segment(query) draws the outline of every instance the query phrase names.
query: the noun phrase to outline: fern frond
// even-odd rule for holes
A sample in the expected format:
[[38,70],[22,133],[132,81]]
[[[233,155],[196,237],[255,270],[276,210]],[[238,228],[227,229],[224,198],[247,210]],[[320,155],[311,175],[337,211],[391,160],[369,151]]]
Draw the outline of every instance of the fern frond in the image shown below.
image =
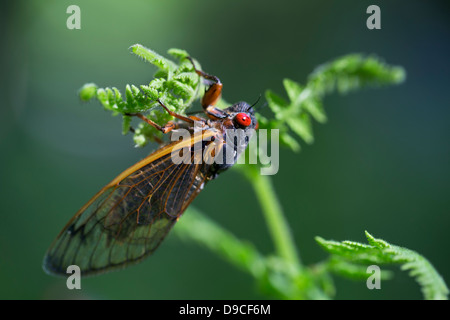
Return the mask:
[[[326,262],[326,268],[331,272],[340,276],[355,280],[366,280],[368,276],[367,271],[367,265],[362,264],[348,261],[338,256],[334,255]],[[393,278],[393,272],[386,270],[381,270],[381,280],[388,280]]]
[[[157,67],[154,77],[149,84],[137,86],[128,84],[125,89],[125,100],[117,88],[113,87],[100,88],[94,83],[85,84],[80,90],[79,95],[84,102],[96,98],[106,110],[112,111],[113,115],[121,114],[123,118],[123,126],[122,131],[125,135],[129,131],[132,119],[125,114],[130,113],[144,113],[157,123],[164,124],[173,118],[157,104],[157,99],[161,99],[169,108],[178,113],[183,113],[199,96],[201,82],[192,65],[185,57],[189,55],[186,51],[178,49],[169,49],[169,54],[176,58],[177,62],[172,61],[141,45],[138,44],[131,46],[132,52],[145,61]],[[150,141],[161,136],[160,132],[146,123],[140,121],[133,138],[137,146],[143,146]]]
[[327,251],[333,255],[333,259],[338,258],[352,264],[342,269],[346,272],[352,273],[351,268],[355,267],[355,264],[374,264],[378,265],[387,264],[401,264],[401,270],[409,270],[409,275],[413,277],[420,286],[425,299],[432,299],[436,300],[447,299],[449,291],[443,279],[427,259],[416,252],[405,248],[390,244],[383,240],[375,238],[366,231],[366,235],[369,245],[351,241],[343,241],[341,242],[326,240],[320,237],[316,237],[316,241]]
[[276,121],[260,123],[260,128],[273,129],[280,129],[280,141],[295,151],[300,151],[300,146],[289,133],[290,131],[310,145],[314,140],[311,118],[320,123],[326,123],[327,117],[322,106],[322,100],[325,95],[337,91],[341,94],[367,86],[377,86],[402,83],[405,78],[404,68],[387,65],[378,58],[374,56],[365,57],[358,54],[353,54],[342,57],[318,67],[309,77],[306,85],[302,86],[298,83],[289,79],[284,79],[283,84],[289,100],[283,98],[268,89],[265,94],[268,103],[275,116]]

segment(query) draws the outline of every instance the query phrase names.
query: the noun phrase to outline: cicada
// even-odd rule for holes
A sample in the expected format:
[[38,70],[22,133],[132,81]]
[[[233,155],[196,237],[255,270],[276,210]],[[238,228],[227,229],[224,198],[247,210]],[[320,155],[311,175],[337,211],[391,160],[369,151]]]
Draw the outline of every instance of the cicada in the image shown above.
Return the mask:
[[[157,101],[175,120],[161,126],[139,113],[127,115],[140,118],[163,133],[176,132],[176,129],[187,128],[191,134],[191,138],[168,143],[120,174],[102,189],[80,209],[61,231],[48,250],[44,259],[43,268],[47,273],[65,275],[69,266],[76,265],[80,268],[82,275],[93,275],[124,267],[141,261],[154,252],[186,209],[207,183],[215,178],[222,172],[235,164],[237,158],[247,147],[249,141],[248,136],[234,143],[227,142],[226,135],[237,130],[254,131],[258,125],[253,107],[245,102],[238,102],[222,110],[215,106],[221,96],[222,84],[219,79],[196,68],[193,60],[187,57],[192,63],[197,74],[210,83],[201,100],[201,104],[206,117],[186,116],[170,111],[162,100]],[[191,161],[173,162],[173,153],[182,153],[183,159]],[[210,159],[198,159],[200,153],[195,150],[209,151]],[[226,161],[207,161],[213,158],[225,159],[225,154],[232,154]]]

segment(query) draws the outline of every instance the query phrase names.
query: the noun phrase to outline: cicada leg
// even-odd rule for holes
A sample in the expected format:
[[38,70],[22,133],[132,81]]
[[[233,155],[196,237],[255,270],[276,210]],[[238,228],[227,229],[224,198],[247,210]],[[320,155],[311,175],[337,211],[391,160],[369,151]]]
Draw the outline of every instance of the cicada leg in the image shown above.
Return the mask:
[[155,128],[165,134],[177,128],[178,128],[178,124],[174,123],[175,122],[170,121],[163,126],[158,125],[158,124],[151,120],[146,117],[140,113],[128,113],[125,115],[130,116],[135,116],[141,119],[142,120]]
[[192,64],[196,73],[200,76],[208,80],[212,81],[212,83],[205,92],[205,93],[201,101],[202,106],[206,114],[211,118],[215,120],[224,118],[226,115],[222,110],[215,107],[216,102],[217,103],[221,96],[223,85],[218,77],[208,74],[202,71],[197,69],[193,60],[191,57],[186,57]]
[[[128,116],[135,116],[139,118],[155,128],[165,134],[175,129],[179,128],[179,124],[172,121],[170,121],[163,126],[161,126],[146,117],[140,113],[129,113]],[[168,107],[159,99],[158,98],[158,103],[172,116],[183,121],[193,124],[196,121],[204,121],[204,119],[198,117],[192,116],[187,117],[179,114],[168,109]]]

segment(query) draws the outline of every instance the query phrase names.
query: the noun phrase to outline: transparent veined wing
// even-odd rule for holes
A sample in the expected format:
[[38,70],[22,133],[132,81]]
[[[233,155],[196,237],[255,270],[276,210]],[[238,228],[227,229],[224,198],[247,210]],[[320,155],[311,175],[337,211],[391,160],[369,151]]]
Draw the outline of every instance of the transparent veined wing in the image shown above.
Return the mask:
[[[158,150],[125,171],[101,190],[71,219],[52,244],[44,259],[43,267],[47,273],[66,275],[67,266],[78,265],[83,275],[97,274],[136,263],[152,253],[159,245],[189,204],[199,192],[209,177],[211,165],[194,159],[202,155],[194,152],[194,144],[204,144],[203,140],[214,133],[207,130],[186,141],[172,143]],[[184,149],[189,151],[192,162],[175,164],[171,158],[171,152]]]

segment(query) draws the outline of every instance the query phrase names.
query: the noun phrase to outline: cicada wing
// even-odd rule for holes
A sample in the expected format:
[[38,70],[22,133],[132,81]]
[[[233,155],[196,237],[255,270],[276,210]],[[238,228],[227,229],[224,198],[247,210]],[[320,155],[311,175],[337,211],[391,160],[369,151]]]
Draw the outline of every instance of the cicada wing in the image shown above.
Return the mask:
[[178,145],[174,143],[159,150],[120,175],[103,189],[77,213],[61,232],[48,251],[44,260],[44,269],[50,274],[66,274],[67,267],[71,265],[77,265],[83,275],[97,274],[138,262],[150,254],[156,249],[186,208],[185,204],[190,203],[200,190],[208,175],[209,164],[194,164],[194,152],[190,152],[192,162],[176,164],[171,160],[170,148]]

